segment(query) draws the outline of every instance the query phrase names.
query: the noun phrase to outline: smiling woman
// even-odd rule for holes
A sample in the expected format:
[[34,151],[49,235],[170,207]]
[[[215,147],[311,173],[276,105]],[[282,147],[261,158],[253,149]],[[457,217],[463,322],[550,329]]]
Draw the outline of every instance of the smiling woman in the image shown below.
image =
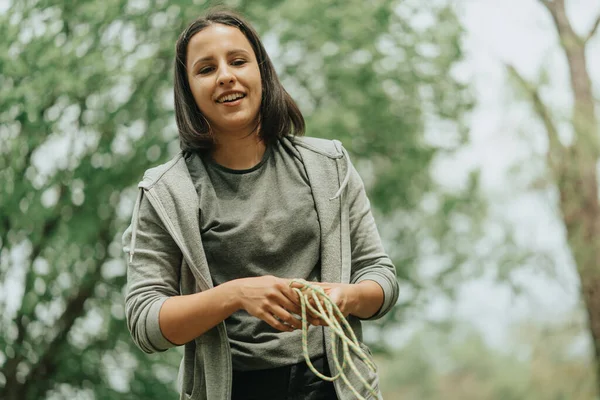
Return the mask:
[[[126,305],[128,327],[136,344],[148,354],[185,343],[184,358],[180,368],[181,399],[286,399],[355,399],[361,378],[367,384],[357,398],[370,398],[378,389],[378,378],[370,359],[353,357],[353,370],[347,382],[321,380],[318,376],[339,374],[339,366],[328,338],[332,328],[310,315],[304,356],[297,281],[307,281],[321,287],[346,318],[357,338],[362,339],[362,320],[381,318],[393,307],[399,295],[395,269],[383,248],[361,180],[340,142],[301,137],[305,127],[302,113],[280,83],[273,66],[256,32],[242,17],[230,11],[214,11],[190,24],[177,41],[175,67],[175,109],[182,151],[168,163],[145,171],[130,226],[123,236],[124,250],[129,254]],[[316,367],[317,374],[308,367],[307,359]]]
[[[230,12],[213,12],[206,17],[196,20],[180,35],[176,48],[175,77],[175,104],[177,121],[183,150],[213,150],[218,147],[216,158],[220,156],[221,149],[229,147],[224,142],[231,138],[254,134],[264,144],[270,143],[287,134],[303,135],[305,126],[304,119],[296,104],[280,83],[273,65],[256,32],[241,16]],[[224,102],[226,95],[242,95],[243,100]],[[229,156],[230,164],[238,158]],[[218,135],[222,131],[227,135]],[[255,146],[262,147],[259,142]]]
[[221,24],[216,24],[206,28],[193,36],[188,45],[187,71],[191,91],[198,107],[209,123],[215,138],[230,138],[246,136],[258,130],[259,120],[259,110],[262,97],[261,75],[254,52],[249,42],[239,29]]

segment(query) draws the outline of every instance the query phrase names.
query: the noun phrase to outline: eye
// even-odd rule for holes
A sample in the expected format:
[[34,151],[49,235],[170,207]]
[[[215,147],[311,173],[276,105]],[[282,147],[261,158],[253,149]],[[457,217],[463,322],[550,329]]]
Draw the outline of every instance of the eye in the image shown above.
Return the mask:
[[204,67],[203,67],[198,70],[198,74],[201,75],[205,75],[213,71],[214,68],[211,66],[206,66]]
[[236,66],[240,66],[246,63],[247,61],[243,59],[236,59],[232,61],[232,65]]

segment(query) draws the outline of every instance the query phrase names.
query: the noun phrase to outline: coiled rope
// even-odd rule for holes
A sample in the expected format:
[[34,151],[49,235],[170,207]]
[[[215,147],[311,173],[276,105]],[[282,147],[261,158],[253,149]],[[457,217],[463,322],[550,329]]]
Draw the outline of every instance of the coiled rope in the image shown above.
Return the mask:
[[[301,301],[302,323],[302,345],[304,357],[308,366],[314,374],[323,380],[332,382],[340,378],[346,383],[356,397],[360,400],[365,400],[351,384],[344,370],[347,363],[361,382],[376,399],[377,393],[374,387],[369,384],[363,375],[359,372],[351,358],[350,350],[364,361],[371,371],[376,372],[376,367],[361,348],[359,343],[352,329],[342,313],[321,287],[311,284],[303,279],[293,279],[290,284],[296,283],[302,285],[302,288],[292,288],[298,295]],[[332,349],[334,354],[334,362],[339,372],[335,376],[329,377],[316,370],[309,358],[307,341],[308,323],[306,312],[307,308],[316,316],[325,321],[330,328]],[[343,350],[343,362],[340,366],[336,341],[336,337],[341,338]],[[309,302],[310,295],[319,310],[314,308]],[[348,332],[349,336],[344,332],[344,328]],[[323,302],[327,310],[323,309]]]

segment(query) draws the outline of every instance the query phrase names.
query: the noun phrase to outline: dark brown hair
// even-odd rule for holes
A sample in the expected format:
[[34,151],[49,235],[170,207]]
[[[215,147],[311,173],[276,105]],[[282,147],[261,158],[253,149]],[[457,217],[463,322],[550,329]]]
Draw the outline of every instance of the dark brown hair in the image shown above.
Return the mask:
[[298,135],[304,135],[305,122],[302,114],[295,102],[280,83],[273,65],[256,31],[243,17],[233,11],[221,8],[211,10],[191,23],[180,35],[176,44],[176,54],[174,70],[174,96],[176,120],[180,139],[180,146],[183,151],[189,151],[210,150],[214,144],[214,139],[207,120],[198,107],[192,94],[187,77],[187,46],[194,35],[212,24],[220,24],[238,28],[249,41],[254,51],[259,67],[262,85],[262,97],[259,112],[260,129],[259,136],[267,144],[287,134]]

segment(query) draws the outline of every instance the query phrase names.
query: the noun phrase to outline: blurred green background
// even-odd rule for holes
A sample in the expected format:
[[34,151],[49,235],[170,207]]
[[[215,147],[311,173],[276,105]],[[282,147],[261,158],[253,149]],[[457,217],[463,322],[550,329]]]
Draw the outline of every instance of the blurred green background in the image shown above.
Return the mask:
[[[399,304],[384,319],[366,324],[366,340],[376,353],[385,399],[597,399],[600,358],[600,215],[597,172],[600,158],[598,104],[600,4],[595,0],[488,0],[476,1],[358,0],[256,1],[236,0],[220,2],[241,12],[256,26],[285,86],[306,116],[308,135],[342,140],[364,178],[385,245],[396,265],[401,288]],[[171,158],[179,149],[173,111],[172,68],[176,37],[186,25],[214,3],[188,0],[3,1],[0,7],[0,399],[176,399],[175,382],[182,349],[147,356],[133,345],[124,321],[125,266],[120,237],[131,219],[136,184],[145,169]]]

